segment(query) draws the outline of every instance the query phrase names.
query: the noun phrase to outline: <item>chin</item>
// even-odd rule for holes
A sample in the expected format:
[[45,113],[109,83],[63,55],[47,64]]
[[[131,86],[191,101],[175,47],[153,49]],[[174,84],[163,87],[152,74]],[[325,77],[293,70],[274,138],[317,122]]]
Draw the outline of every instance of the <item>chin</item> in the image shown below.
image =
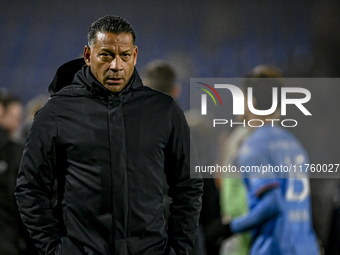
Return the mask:
[[106,85],[105,87],[112,92],[117,92],[121,91],[124,87],[125,86],[119,85]]

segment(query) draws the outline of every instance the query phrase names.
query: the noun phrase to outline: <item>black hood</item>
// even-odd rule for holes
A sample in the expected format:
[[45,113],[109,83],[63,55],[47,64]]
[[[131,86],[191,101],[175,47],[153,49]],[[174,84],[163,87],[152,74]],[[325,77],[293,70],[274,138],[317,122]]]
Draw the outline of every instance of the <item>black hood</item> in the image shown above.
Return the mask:
[[50,95],[53,95],[64,87],[70,85],[72,82],[76,73],[85,65],[85,62],[83,58],[79,58],[68,62],[64,64],[58,68],[54,78],[48,88]]
[[[49,87],[49,92],[51,96],[55,95],[56,93],[60,94],[63,88],[63,92],[67,92],[68,95],[75,95],[79,96],[80,89],[84,87],[87,90],[82,89],[82,95],[86,90],[85,94],[107,95],[111,92],[103,86],[94,76],[90,70],[90,67],[87,66],[83,58],[79,58],[68,62],[59,67],[54,78],[51,83]],[[126,86],[122,89],[121,93],[143,86],[142,82],[135,67],[134,67],[134,71],[130,80]],[[67,87],[68,89],[64,88]]]

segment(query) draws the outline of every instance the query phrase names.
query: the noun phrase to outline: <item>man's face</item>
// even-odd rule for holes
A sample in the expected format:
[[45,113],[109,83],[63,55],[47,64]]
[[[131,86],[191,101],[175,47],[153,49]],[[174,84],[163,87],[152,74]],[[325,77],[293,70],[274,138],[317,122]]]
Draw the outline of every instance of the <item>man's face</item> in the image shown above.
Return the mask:
[[11,102],[4,111],[1,117],[0,122],[3,128],[5,129],[12,135],[20,128],[22,120],[22,113],[23,109],[21,104],[17,102]]
[[133,46],[133,39],[131,33],[121,33],[119,34],[98,32],[96,36],[97,38],[96,42],[91,50],[88,46],[85,46],[84,53],[84,58],[87,65],[90,66],[91,71],[99,82],[112,92],[119,92],[126,86],[132,76],[137,59],[137,55],[138,51],[137,46]]

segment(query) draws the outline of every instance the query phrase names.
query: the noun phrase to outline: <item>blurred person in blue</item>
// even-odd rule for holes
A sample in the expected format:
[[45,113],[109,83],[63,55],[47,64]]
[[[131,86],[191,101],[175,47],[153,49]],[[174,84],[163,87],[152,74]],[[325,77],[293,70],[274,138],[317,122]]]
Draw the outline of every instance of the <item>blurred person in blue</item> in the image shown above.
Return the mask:
[[[136,34],[130,24],[121,17],[109,15],[98,19],[90,27],[88,34],[88,44],[84,49],[84,59],[77,59],[69,62],[60,67],[49,88],[51,97],[35,115],[23,155],[19,171],[15,193],[21,217],[28,230],[33,241],[40,254],[56,254],[70,255],[91,254],[116,255],[139,254],[191,254],[198,224],[203,188],[202,178],[190,178],[190,150],[189,129],[183,113],[172,97],[143,85],[135,67],[137,60],[138,49],[135,43]],[[163,186],[166,181],[169,185],[169,195],[172,199],[170,206],[170,214],[167,226],[165,220],[163,202]],[[50,203],[56,179],[58,184],[58,201],[54,208]]]
[[[220,194],[221,212],[223,219],[223,223],[249,212],[248,211],[246,188],[242,178],[241,173],[233,173],[232,175],[224,176],[220,180]],[[222,153],[221,159],[222,165],[228,165],[237,166],[239,170],[238,161],[239,151],[244,142],[249,136],[251,133],[250,127],[246,126],[238,125],[230,134],[222,146]],[[221,255],[245,255],[249,253],[249,249],[251,242],[250,233],[247,231],[232,236],[232,237],[225,240],[222,244],[221,251]],[[282,78],[282,77],[279,71],[272,68],[262,67],[257,69],[252,73],[251,77]],[[242,121],[244,119],[244,115],[238,115],[237,117],[238,121]]]
[[[317,238],[312,225],[310,189],[308,176],[296,174],[288,175],[276,172],[260,177],[260,174],[244,173],[244,182],[246,186],[249,213],[234,219],[221,227],[220,231],[214,233],[216,239],[228,238],[234,234],[252,230],[252,242],[249,254],[256,255],[287,254],[292,255],[311,254],[320,254]],[[262,127],[253,128],[250,135],[245,141],[240,149],[238,161],[240,166],[247,167],[273,166],[302,165],[310,162],[307,153],[299,141],[292,133],[285,129],[272,124],[268,119],[279,119],[280,113],[279,107],[273,114],[264,116],[255,115],[245,106],[245,120],[256,119],[261,119],[265,123]],[[264,66],[256,66],[244,84],[244,94],[250,86],[253,90],[253,105],[256,110],[266,110],[272,107],[272,88],[277,87],[279,93],[283,84],[281,79],[267,79],[266,75],[256,76],[263,69],[272,67]],[[280,93],[278,99],[278,106],[280,106]]]

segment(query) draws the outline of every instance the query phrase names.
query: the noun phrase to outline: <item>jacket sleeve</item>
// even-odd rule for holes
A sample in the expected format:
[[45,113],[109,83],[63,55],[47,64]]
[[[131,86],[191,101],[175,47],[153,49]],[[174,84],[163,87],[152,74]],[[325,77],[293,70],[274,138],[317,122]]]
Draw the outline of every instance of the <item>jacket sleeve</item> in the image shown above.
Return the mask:
[[175,103],[173,107],[171,124],[172,126],[172,132],[165,153],[165,172],[167,177],[167,181],[169,185],[169,195],[172,199],[170,206],[170,212],[168,224],[168,248],[178,254],[192,254],[194,241],[196,234],[201,206],[201,199],[203,192],[203,182],[201,178],[190,178],[190,139],[189,128],[182,111]]
[[55,178],[57,155],[57,130],[58,128],[53,108],[49,99],[46,105],[38,111],[33,122],[30,133],[27,139],[17,178],[17,185],[15,191],[18,207],[21,217],[39,254],[46,254],[52,251],[60,242],[60,236],[56,220],[53,214],[50,200],[52,196]]
[[268,191],[264,194],[261,197],[258,204],[251,210],[250,210],[249,214],[239,217],[233,220],[230,224],[230,228],[233,233],[237,233],[246,231],[250,230],[279,215],[283,211],[280,196],[280,189],[277,187]]

